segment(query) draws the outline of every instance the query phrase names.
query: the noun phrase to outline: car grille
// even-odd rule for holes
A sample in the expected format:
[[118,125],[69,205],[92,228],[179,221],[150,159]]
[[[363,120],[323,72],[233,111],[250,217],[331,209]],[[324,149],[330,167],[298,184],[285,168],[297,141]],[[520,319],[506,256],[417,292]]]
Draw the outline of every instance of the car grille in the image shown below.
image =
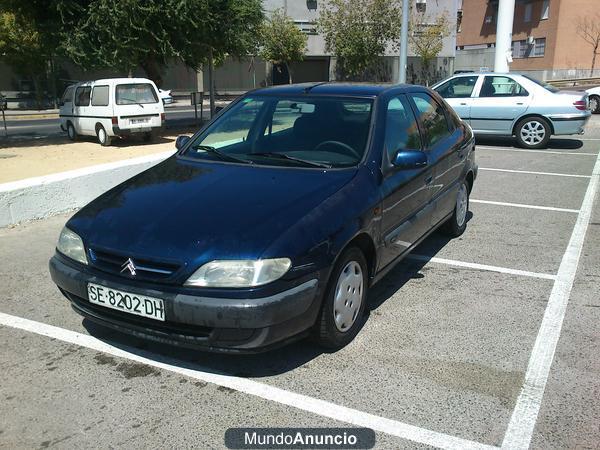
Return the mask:
[[[93,266],[103,271],[131,279],[136,279],[152,281],[168,281],[174,276],[181,266],[180,264],[169,262],[151,260],[138,258],[133,258],[107,250],[95,248],[89,248],[89,255]],[[134,275],[127,267],[130,258],[133,264]]]

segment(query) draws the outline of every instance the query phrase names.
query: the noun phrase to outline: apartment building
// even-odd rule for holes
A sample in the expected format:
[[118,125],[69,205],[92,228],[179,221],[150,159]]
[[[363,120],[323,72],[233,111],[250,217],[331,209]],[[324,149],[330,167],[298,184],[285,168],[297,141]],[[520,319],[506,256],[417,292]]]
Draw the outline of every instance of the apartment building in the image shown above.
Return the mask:
[[[581,36],[583,29],[596,27],[592,33],[600,34],[600,0],[516,0],[512,37],[512,61],[509,65],[511,71],[528,73],[541,79],[581,78],[591,76],[594,47]],[[459,17],[463,16],[457,34],[457,50],[455,64],[456,70],[468,70],[493,69],[498,7],[498,0],[462,0],[459,4]],[[594,76],[600,76],[600,68],[592,72]],[[600,67],[600,54],[596,66]]]

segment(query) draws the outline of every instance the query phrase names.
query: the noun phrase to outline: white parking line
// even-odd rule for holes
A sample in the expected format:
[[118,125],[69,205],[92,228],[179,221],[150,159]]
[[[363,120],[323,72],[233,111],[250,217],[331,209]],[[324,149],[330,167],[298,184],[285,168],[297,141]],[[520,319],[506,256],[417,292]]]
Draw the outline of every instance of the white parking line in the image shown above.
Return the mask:
[[574,152],[564,151],[538,150],[522,149],[511,148],[509,147],[476,145],[476,151],[481,150],[493,150],[504,151],[521,152],[532,153],[551,154],[566,155],[589,156],[597,156],[597,153],[580,152],[572,151]]
[[137,354],[128,352],[88,335],[3,313],[0,313],[0,324],[17,329],[23,330],[122,358],[137,362],[199,380],[211,383],[311,413],[361,427],[367,427],[377,431],[415,442],[445,449],[494,449],[498,448],[433,431],[342,406],[329,402],[288,391],[244,378],[184,367],[179,361],[141,351]]
[[406,259],[410,259],[427,262],[431,262],[441,264],[478,270],[490,271],[514,275],[536,278],[554,280],[556,279],[556,275],[543,273],[532,272],[496,266],[460,261],[428,256],[417,254],[409,254]]
[[579,213],[579,210],[573,209],[562,208],[543,206],[525,204],[504,202],[490,201],[485,200],[469,199],[469,203],[473,203],[488,204],[492,205],[513,207],[522,208],[553,211],[560,212]]
[[550,295],[544,315],[529,362],[523,387],[519,396],[503,441],[502,448],[511,449],[527,449],[530,445],[558,341],[571,291],[576,275],[580,257],[600,180],[600,154],[596,160],[591,179],[589,184],[574,228],[568,245],[558,270],[557,277]]
[[542,175],[555,176],[564,177],[587,178],[591,177],[588,175],[569,174],[559,173],[547,172],[527,171],[521,170],[505,169],[491,168],[479,167],[479,170],[504,172],[515,173],[529,174],[538,175]]

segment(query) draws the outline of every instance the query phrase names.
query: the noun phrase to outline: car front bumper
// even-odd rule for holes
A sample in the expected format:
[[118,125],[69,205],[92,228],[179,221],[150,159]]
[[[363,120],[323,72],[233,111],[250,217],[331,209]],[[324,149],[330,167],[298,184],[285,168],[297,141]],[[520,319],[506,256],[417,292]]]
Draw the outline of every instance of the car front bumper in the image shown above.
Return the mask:
[[[159,291],[156,284],[145,286],[129,284],[124,280],[78,267],[60,254],[55,254],[48,263],[52,279],[71,304],[75,311],[92,321],[115,330],[153,341],[174,345],[220,352],[246,352],[250,353],[268,350],[305,335],[315,322],[320,306],[320,291],[317,277],[308,279],[284,291],[264,297],[248,299],[208,297],[181,292]],[[159,321],[103,307],[88,301],[87,286],[89,282],[132,293],[163,299],[165,307],[165,322]]]

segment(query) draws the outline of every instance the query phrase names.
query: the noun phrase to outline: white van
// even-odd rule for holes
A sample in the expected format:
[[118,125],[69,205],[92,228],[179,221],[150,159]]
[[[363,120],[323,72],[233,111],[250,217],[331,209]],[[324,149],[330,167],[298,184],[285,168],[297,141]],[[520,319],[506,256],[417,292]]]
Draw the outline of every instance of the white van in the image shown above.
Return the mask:
[[112,138],[137,133],[144,133],[144,140],[151,141],[156,131],[164,126],[165,116],[163,103],[159,97],[157,88],[152,81],[144,78],[112,78],[78,83],[70,86],[66,89],[61,100],[60,113],[60,125],[62,130],[67,132],[69,138],[74,141],[78,135],[96,136],[100,144],[104,146],[110,145]]

